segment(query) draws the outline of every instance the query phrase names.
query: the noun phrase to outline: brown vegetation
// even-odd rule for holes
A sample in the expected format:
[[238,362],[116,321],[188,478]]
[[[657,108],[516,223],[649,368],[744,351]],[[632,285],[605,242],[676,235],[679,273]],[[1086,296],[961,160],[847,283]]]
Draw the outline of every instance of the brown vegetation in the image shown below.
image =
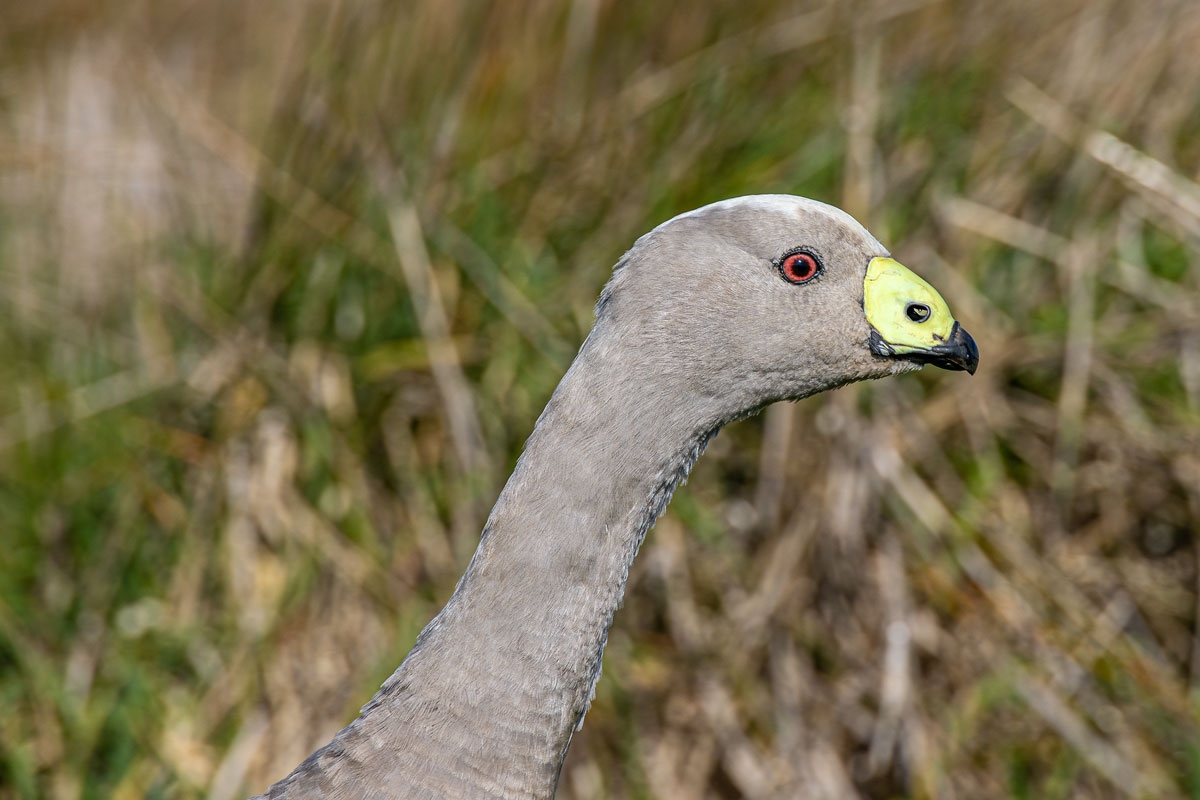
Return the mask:
[[562,798],[1181,797],[1200,794],[1198,583],[1200,579],[1200,184],[1200,5],[1187,1],[682,3],[551,2],[91,2],[8,3],[0,15],[0,531],[0,797],[236,797],[278,778],[355,714],[450,593],[522,441],[591,321],[591,306],[612,265],[638,234],[677,212],[728,196],[781,190],[838,203],[867,223],[900,260],[935,282],[981,346],[979,375],[922,374],[772,409],[721,434],[645,544],[612,633],[596,701],[571,751],[559,791]]

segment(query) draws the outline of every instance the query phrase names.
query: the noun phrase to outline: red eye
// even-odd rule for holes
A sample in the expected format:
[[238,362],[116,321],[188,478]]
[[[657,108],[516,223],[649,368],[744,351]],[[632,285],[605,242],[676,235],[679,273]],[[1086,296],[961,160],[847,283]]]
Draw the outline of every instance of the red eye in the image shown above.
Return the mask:
[[780,264],[780,270],[784,278],[795,285],[807,282],[814,278],[821,270],[821,265],[816,256],[806,251],[799,251],[787,255]]

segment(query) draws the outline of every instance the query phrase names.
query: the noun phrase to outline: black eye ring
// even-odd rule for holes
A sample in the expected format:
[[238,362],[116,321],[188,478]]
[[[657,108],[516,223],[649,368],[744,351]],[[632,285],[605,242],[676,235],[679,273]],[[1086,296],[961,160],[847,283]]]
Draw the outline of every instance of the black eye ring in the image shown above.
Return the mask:
[[931,316],[931,310],[929,306],[921,303],[909,303],[906,308],[906,314],[911,321],[918,323],[922,323],[928,320]]
[[797,249],[786,254],[778,261],[777,266],[782,277],[790,283],[795,284],[804,284],[815,278],[823,272],[823,265],[819,257],[808,249]]

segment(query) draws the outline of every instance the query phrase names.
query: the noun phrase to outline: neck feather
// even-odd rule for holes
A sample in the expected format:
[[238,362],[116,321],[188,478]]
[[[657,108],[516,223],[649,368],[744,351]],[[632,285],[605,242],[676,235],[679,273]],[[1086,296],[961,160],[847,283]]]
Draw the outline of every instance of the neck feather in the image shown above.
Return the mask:
[[611,620],[622,597],[630,567],[646,533],[723,420],[683,386],[676,386],[652,358],[637,363],[597,333],[585,345],[544,411],[486,525],[479,548],[445,609],[422,631],[413,650],[357,719],[277,786],[279,796],[303,796],[302,786],[325,786],[315,795],[369,776],[372,784],[404,797],[446,796],[551,797],[571,737],[591,701]]

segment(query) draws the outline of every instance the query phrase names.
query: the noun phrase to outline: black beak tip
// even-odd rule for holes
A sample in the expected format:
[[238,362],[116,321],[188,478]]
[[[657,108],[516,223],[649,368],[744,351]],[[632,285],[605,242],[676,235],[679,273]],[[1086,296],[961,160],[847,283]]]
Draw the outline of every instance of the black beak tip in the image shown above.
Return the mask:
[[[965,371],[972,375],[976,372],[979,360],[978,345],[956,320],[949,337],[945,343],[926,350],[906,354],[900,357],[928,364],[950,371]],[[876,349],[872,340],[872,349],[878,355],[891,355]]]
[[979,351],[975,340],[956,321],[950,342],[954,343],[958,339],[961,345],[962,355],[962,368],[973,376],[977,370],[979,359]]
[[933,358],[929,362],[943,368],[967,372],[972,375],[976,372],[979,360],[979,352],[977,344],[967,331],[956,321],[947,342],[932,349]]

